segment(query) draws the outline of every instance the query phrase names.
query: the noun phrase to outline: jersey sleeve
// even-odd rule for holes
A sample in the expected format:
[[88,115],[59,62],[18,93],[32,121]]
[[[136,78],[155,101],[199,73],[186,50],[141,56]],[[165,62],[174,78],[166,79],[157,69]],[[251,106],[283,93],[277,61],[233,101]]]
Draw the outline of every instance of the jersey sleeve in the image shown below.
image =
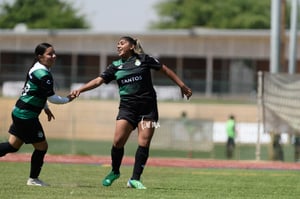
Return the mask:
[[32,91],[33,93],[31,94],[38,96],[44,97],[48,97],[54,95],[53,84],[53,78],[51,74],[46,72],[42,70],[38,70],[30,74],[29,80],[38,87],[38,89],[34,91]]
[[48,101],[54,104],[65,104],[69,102],[70,101],[69,98],[65,97],[62,97],[57,95],[53,95],[49,97],[48,96]]
[[145,55],[145,61],[146,61],[148,66],[155,70],[160,70],[162,68],[162,64],[155,58],[149,55]]
[[50,96],[54,95],[55,93],[53,89],[53,80],[52,76],[48,75],[46,75],[41,78],[40,88],[41,92],[43,92],[45,96],[49,97]]
[[107,84],[113,80],[115,80],[115,73],[116,71],[114,67],[115,67],[115,66],[111,64],[112,65],[109,65],[105,71],[100,74],[100,78],[101,77],[103,78],[105,83]]

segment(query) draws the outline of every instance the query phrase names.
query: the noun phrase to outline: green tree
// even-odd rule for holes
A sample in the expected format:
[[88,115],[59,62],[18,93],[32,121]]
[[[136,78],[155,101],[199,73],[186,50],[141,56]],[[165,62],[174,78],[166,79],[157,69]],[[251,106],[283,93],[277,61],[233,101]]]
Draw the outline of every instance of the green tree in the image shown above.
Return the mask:
[[157,4],[155,7],[159,16],[159,21],[152,23],[151,28],[158,29],[173,29],[197,27],[231,29],[266,29],[270,28],[271,0],[196,0],[166,0]]
[[60,0],[16,0],[13,4],[6,3],[6,2],[0,5],[0,28],[4,29],[5,28],[10,29],[21,23],[26,24],[27,27],[33,29],[70,29],[89,28],[89,24],[85,20],[84,16],[77,15],[78,11],[70,6],[69,4],[65,3]]

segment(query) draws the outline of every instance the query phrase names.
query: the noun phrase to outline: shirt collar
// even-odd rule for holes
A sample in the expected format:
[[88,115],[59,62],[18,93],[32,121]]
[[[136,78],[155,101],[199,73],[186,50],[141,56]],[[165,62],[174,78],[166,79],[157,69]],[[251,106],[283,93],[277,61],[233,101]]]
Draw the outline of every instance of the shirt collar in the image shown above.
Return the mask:
[[47,67],[43,65],[39,62],[36,62],[32,68],[30,69],[29,74],[30,74],[36,70],[41,69],[45,70],[50,71]]

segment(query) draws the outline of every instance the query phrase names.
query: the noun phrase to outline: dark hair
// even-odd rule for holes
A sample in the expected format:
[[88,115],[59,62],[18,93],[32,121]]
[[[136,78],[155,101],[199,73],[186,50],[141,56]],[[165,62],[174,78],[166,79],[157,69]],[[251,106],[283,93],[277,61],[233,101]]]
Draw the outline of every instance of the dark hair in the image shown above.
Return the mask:
[[119,39],[123,39],[127,41],[131,44],[136,45],[136,40],[129,36],[124,36]]
[[33,63],[32,62],[31,69],[38,60],[38,56],[40,55],[43,55],[45,52],[47,48],[52,47],[52,45],[48,43],[44,43],[46,42],[42,43],[41,43],[37,45],[34,52],[35,56]]
[[119,39],[123,39],[127,41],[131,44],[135,46],[133,50],[134,53],[139,54],[143,54],[144,52],[144,51],[139,40],[137,39],[133,39],[132,37],[128,36],[124,36]]
[[41,43],[37,45],[34,52],[35,56],[31,66],[28,70],[26,76],[26,80],[24,84],[24,89],[26,85],[26,81],[27,82],[29,78],[29,74],[28,74],[30,70],[34,65],[35,63],[39,61],[38,58],[39,55],[43,55],[45,52],[47,48],[52,47],[52,45],[48,43],[44,43],[46,42],[42,43]]

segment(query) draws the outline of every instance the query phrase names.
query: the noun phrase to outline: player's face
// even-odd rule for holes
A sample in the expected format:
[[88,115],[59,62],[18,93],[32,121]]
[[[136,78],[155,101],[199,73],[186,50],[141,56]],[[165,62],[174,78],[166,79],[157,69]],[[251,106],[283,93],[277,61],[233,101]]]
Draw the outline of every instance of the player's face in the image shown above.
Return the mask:
[[117,43],[117,48],[118,54],[119,56],[126,59],[130,57],[130,55],[131,57],[133,52],[132,50],[134,49],[134,45],[127,41],[128,40],[122,39]]
[[48,47],[50,48],[47,48],[43,55],[39,55],[39,62],[49,68],[53,65],[56,59],[56,55],[53,47]]

